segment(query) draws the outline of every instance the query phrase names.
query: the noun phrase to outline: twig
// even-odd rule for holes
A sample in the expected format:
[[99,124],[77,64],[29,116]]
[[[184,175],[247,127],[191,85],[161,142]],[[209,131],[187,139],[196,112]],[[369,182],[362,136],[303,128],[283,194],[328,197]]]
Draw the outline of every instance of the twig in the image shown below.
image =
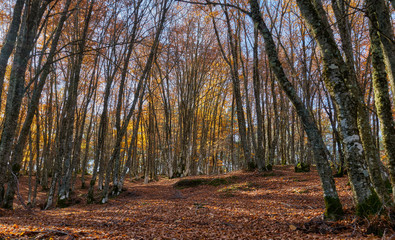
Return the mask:
[[21,195],[20,196],[19,186],[19,182],[18,178],[12,170],[10,171],[13,176],[16,183],[17,193],[18,199],[24,208],[30,212],[33,210],[25,204]]
[[206,0],[205,4],[204,2],[196,2],[184,0],[175,0],[178,2],[189,3],[187,4],[201,5],[208,6],[206,5],[218,6],[216,5],[222,6],[234,8],[249,16],[251,16],[251,12],[248,11],[238,6],[232,4],[224,3],[210,2],[212,1]]
[[[288,204],[286,203],[280,202],[280,203],[289,207],[295,207],[305,209],[305,207],[297,205]],[[306,206],[309,207],[307,208],[314,209],[314,208],[310,206]]]
[[70,233],[58,230],[47,230],[43,232],[49,232],[61,234],[66,235],[70,237],[72,238],[70,239],[75,239],[75,237],[71,234]]

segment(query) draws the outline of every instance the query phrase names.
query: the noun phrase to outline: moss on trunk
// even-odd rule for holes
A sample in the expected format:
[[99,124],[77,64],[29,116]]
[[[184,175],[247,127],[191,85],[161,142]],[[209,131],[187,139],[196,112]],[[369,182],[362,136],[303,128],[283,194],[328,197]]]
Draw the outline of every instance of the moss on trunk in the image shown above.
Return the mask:
[[64,208],[70,206],[69,201],[68,202],[67,198],[62,198],[64,199],[58,198],[58,200],[56,206],[60,208]]
[[326,219],[335,220],[336,220],[340,219],[343,215],[344,213],[342,209],[342,205],[341,204],[339,198],[336,198],[325,196],[324,199],[326,211],[325,211],[324,215]]
[[371,193],[372,193],[365,201],[360,203],[356,205],[356,214],[359,216],[366,216],[376,214],[379,212],[382,206],[382,204],[377,194],[374,190],[375,189],[371,188]]
[[295,167],[295,172],[310,172],[310,165],[309,163],[305,163],[301,162],[303,163],[298,163]]

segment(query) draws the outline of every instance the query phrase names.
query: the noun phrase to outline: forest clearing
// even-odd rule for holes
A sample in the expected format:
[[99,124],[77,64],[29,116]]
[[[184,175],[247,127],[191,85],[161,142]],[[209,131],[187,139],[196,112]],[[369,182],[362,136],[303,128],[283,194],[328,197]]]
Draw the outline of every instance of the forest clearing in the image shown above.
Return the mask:
[[[381,239],[372,233],[377,222],[370,222],[366,219],[357,219],[353,214],[352,195],[346,177],[336,178],[339,194],[346,213],[345,218],[336,222],[323,220],[324,205],[318,176],[316,170],[306,173],[295,173],[291,166],[276,166],[272,172],[245,172],[239,171],[228,174],[204,177],[200,176],[177,179],[170,179],[165,178],[145,184],[142,179],[125,184],[125,191],[105,204],[98,203],[89,205],[85,203],[87,191],[77,190],[72,198],[75,203],[67,208],[58,208],[44,211],[37,209],[28,212],[16,201],[17,207],[13,212],[4,210],[0,212],[0,221],[1,237],[15,239],[47,239],[51,237],[55,239]],[[206,184],[178,188],[176,183],[186,179],[210,179]],[[395,233],[388,221],[386,226],[382,223],[381,230],[386,240]],[[22,178],[21,195],[26,200],[27,193],[26,178]],[[44,206],[44,193],[40,193],[39,205]]]

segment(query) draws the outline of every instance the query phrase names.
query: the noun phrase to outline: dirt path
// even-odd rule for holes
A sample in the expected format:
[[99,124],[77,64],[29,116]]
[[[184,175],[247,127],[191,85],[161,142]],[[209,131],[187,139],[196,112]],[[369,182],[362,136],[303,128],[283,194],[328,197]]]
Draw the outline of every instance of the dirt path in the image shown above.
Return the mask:
[[[67,208],[42,211],[37,209],[30,213],[18,207],[15,211],[0,211],[0,236],[18,239],[47,239],[51,237],[55,239],[211,239],[360,239],[364,238],[375,239],[372,235],[366,234],[366,229],[357,224],[350,213],[343,221],[332,223],[322,221],[323,206],[322,193],[316,170],[309,173],[294,173],[292,167],[276,167],[272,173],[246,173],[238,172],[221,176],[215,176],[211,178],[225,178],[227,183],[216,186],[204,185],[176,190],[172,185],[180,179],[165,179],[145,185],[141,182],[126,184],[127,190],[116,198],[111,199],[109,203],[104,205],[97,204],[87,205],[84,202],[86,192],[79,190],[76,195],[82,202]],[[350,193],[346,178],[336,179],[341,199],[346,211],[351,212],[352,205]]]

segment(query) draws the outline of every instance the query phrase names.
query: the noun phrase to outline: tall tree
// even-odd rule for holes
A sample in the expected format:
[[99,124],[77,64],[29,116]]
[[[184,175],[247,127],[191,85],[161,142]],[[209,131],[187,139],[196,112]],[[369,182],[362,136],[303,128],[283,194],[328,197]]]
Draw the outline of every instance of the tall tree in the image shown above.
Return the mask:
[[[70,80],[67,89],[67,95],[62,113],[56,138],[56,147],[55,166],[54,175],[52,179],[51,185],[47,200],[46,207],[47,208],[51,207],[53,203],[53,199],[55,194],[55,190],[59,180],[58,204],[62,204],[68,200],[70,191],[70,183],[72,171],[71,164],[71,155],[73,139],[75,112],[77,104],[78,86],[79,86],[82,63],[84,56],[84,50],[86,46],[87,36],[90,21],[92,13],[93,7],[95,0],[90,0],[85,17],[85,21],[81,35],[77,47],[76,51],[78,51],[74,59],[70,74]],[[63,164],[63,172],[61,168]]]
[[[373,83],[376,107],[378,116],[380,120],[380,125],[385,149],[389,159],[389,167],[394,199],[395,199],[395,123],[392,112],[388,81],[388,76],[385,65],[385,49],[379,29],[379,25],[380,25],[378,13],[373,5],[368,5],[368,14],[370,22],[369,27],[370,37],[372,52],[373,78]],[[368,0],[366,4],[370,4]],[[392,205],[395,202],[391,202]],[[389,72],[391,72],[389,68]]]
[[9,58],[11,55],[14,49],[20,26],[21,22],[22,13],[25,2],[25,0],[17,0],[14,7],[13,17],[6,36],[5,41],[1,49],[0,54],[0,105],[1,107],[2,99],[2,94],[6,69]]
[[[139,79],[137,88],[131,106],[128,111],[128,113],[121,127],[121,131],[117,132],[114,148],[107,167],[105,185],[103,189],[101,202],[105,204],[108,200],[109,194],[109,189],[111,170],[115,162],[120,161],[120,156],[121,144],[122,140],[126,133],[127,127],[132,116],[135,110],[137,100],[141,100],[144,95],[145,90],[151,69],[157,54],[161,34],[165,26],[167,14],[172,4],[173,0],[164,0],[159,3],[158,7],[159,21],[150,50],[149,54],[142,72]],[[113,193],[117,193],[121,190],[114,189]],[[115,183],[117,187],[119,182]]]
[[356,73],[351,35],[350,24],[346,7],[344,0],[333,0],[332,5],[337,21],[338,28],[341,38],[342,48],[345,54],[345,62],[347,65],[348,70],[347,72],[348,76],[345,80],[357,101],[356,103],[357,107],[358,126],[365,154],[366,160],[371,178],[370,178],[379,196],[383,203],[391,201],[385,185],[385,181],[382,177],[381,170],[381,163],[379,157],[379,149],[375,146],[370,123],[369,114],[369,110],[365,103],[363,94],[358,82]]
[[[17,39],[16,48],[12,65],[7,96],[7,100],[5,112],[4,126],[1,134],[0,149],[0,171],[6,173],[12,147],[18,122],[22,101],[25,91],[25,75],[31,52],[34,46],[36,34],[39,28],[42,17],[49,3],[48,1],[40,0],[33,0],[24,10],[23,18]],[[0,177],[0,200],[2,201],[3,193],[3,187],[6,181],[7,174],[3,174]],[[20,166],[16,166],[19,168],[14,170],[19,171]]]
[[[33,95],[28,105],[28,108],[25,119],[16,144],[13,156],[12,156],[10,165],[14,175],[18,174],[18,169],[21,164],[23,156],[23,150],[30,132],[31,126],[35,115],[38,111],[39,102],[44,85],[50,72],[50,67],[54,59],[55,54],[57,49],[59,39],[61,35],[64,23],[66,21],[69,8],[71,0],[67,0],[66,2],[59,21],[51,44],[51,48],[47,58],[47,61],[42,68],[40,77],[36,76],[39,80],[33,92]],[[12,177],[8,183],[7,192],[3,206],[3,207],[8,208],[12,208],[14,195],[15,194],[16,180]]]
[[271,34],[264,21],[260,12],[258,1],[254,0],[250,0],[251,13],[251,17],[265,41],[265,48],[269,61],[270,66],[274,73],[278,82],[281,86],[283,90],[287,95],[289,99],[293,104],[298,114],[302,121],[305,130],[313,149],[318,172],[320,176],[324,193],[324,197],[326,208],[325,214],[328,218],[335,219],[343,214],[341,204],[336,189],[334,181],[332,177],[327,155],[327,151],[321,135],[310,113],[300,99],[291,83],[288,80],[283,69],[276,50],[276,47]]
[[347,67],[338,48],[331,30],[326,16],[320,1],[318,0],[310,1],[297,0],[297,3],[304,19],[305,19],[319,46],[323,60],[324,70],[324,81],[331,95],[334,99],[337,106],[342,138],[345,144],[345,151],[346,163],[349,169],[348,173],[356,205],[357,214],[362,215],[372,213],[379,211],[381,204],[376,192],[370,185],[369,175],[364,160],[364,151],[359,132],[357,120],[357,112],[358,106],[357,98],[349,88],[346,81],[349,76]]

